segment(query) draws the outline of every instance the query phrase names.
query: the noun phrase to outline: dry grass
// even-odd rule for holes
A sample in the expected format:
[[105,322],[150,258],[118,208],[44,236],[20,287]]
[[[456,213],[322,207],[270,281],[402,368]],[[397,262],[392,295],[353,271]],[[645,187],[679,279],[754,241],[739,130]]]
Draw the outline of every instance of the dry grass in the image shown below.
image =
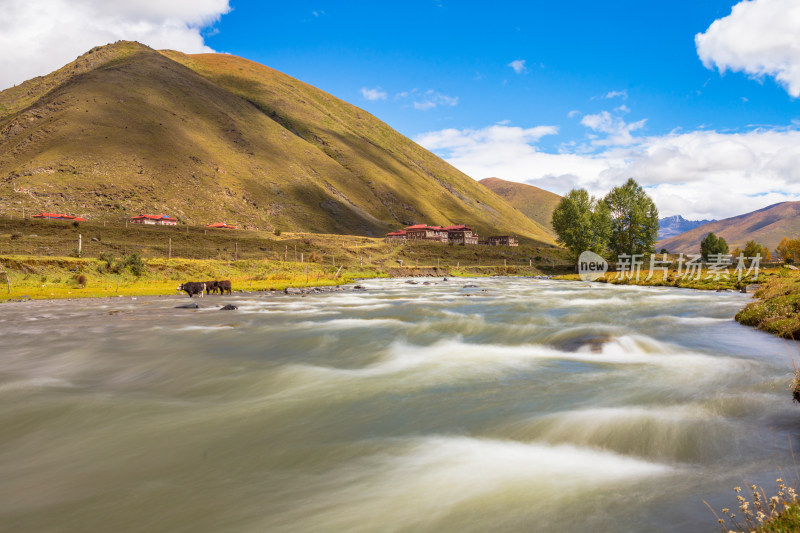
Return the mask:
[[193,226],[220,221],[266,231],[332,233],[376,236],[409,223],[469,223],[482,234],[515,233],[531,242],[554,245],[553,239],[544,230],[489,190],[364,111],[304,83],[259,64],[225,54],[187,55],[170,51],[158,52],[137,43],[121,42],[99,48],[54,73],[0,92],[0,174],[1,214],[22,216],[22,210],[67,212],[119,224],[138,212],[165,213]]
[[768,498],[765,489],[756,485],[750,485],[748,491],[743,492],[742,487],[735,487],[734,491],[736,495],[737,509],[723,508],[720,516],[708,503],[704,502],[716,517],[721,531],[725,533],[733,532],[744,533],[786,533],[800,531],[800,507],[797,500],[797,491],[791,486],[787,486],[782,478],[776,478],[777,489],[775,495]]

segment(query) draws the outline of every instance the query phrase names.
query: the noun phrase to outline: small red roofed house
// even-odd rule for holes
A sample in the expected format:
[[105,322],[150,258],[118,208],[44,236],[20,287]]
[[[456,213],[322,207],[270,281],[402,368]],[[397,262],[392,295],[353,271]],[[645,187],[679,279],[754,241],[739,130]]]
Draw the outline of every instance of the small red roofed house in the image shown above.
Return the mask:
[[177,225],[177,219],[169,217],[168,215],[155,215],[141,214],[135,217],[131,217],[130,222],[136,224],[159,225]]
[[463,225],[453,225],[443,228],[447,233],[449,242],[457,244],[461,244],[478,245],[478,235],[474,233],[472,228],[462,224]]
[[78,217],[66,214],[56,213],[48,213],[42,212],[42,213],[31,216],[33,217],[31,218],[38,219],[63,220],[72,221],[85,221],[85,219],[81,217]]
[[447,242],[448,238],[448,233],[440,226],[429,226],[426,224],[411,225],[405,228],[407,240],[425,240],[443,242]]
[[237,229],[237,226],[230,225],[225,223],[215,223],[211,224],[205,225],[205,227],[210,228],[216,228],[233,229]]
[[386,234],[386,239],[391,240],[406,240],[407,236],[407,232],[404,230],[398,230],[400,231],[391,232]]

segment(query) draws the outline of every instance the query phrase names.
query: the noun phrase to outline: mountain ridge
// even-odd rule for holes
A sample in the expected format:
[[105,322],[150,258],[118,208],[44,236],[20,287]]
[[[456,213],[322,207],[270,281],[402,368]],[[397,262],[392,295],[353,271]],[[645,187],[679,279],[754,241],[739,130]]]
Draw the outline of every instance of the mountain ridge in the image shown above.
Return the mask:
[[2,214],[38,209],[121,219],[141,211],[165,212],[189,224],[224,222],[267,229],[377,235],[401,225],[413,223],[469,223],[483,233],[511,233],[543,244],[554,245],[550,235],[489,190],[368,113],[300,81],[255,62],[223,54],[188,55],[173,51],[155,51],[136,42],[121,42],[95,48],[59,70],[0,92],[0,193],[7,201],[0,208]]
[[666,217],[659,219],[659,224],[658,239],[661,240],[676,236],[701,225],[709,223],[716,222],[716,220],[688,220],[679,215],[673,215],[675,216]]
[[701,240],[709,233],[713,233],[717,236],[725,239],[730,249],[743,248],[747,241],[753,240],[774,250],[782,238],[786,237],[797,238],[800,234],[800,202],[784,202],[770,205],[754,211],[733,217],[701,225],[679,235],[658,241],[656,245],[657,250],[664,248],[673,253],[699,253]]
[[556,194],[532,185],[500,179],[495,177],[480,179],[479,183],[487,187],[540,226],[555,239],[556,235],[551,225],[552,214],[562,197]]

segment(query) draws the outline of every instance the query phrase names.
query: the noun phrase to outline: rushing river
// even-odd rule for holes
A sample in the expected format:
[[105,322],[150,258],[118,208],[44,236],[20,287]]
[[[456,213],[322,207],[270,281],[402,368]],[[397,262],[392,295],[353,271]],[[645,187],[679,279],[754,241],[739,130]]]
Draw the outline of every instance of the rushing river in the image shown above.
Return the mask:
[[716,531],[716,520],[702,502],[735,508],[733,486],[754,482],[773,487],[776,474],[794,472],[790,441],[800,455],[800,412],[787,390],[795,345],[736,324],[732,319],[749,295],[522,279],[439,280],[428,286],[395,279],[363,282],[366,291],[304,296],[252,295],[204,298],[202,304],[236,303],[239,311],[172,309],[187,298],[12,303],[0,306],[0,531],[19,532],[489,531],[628,532]]

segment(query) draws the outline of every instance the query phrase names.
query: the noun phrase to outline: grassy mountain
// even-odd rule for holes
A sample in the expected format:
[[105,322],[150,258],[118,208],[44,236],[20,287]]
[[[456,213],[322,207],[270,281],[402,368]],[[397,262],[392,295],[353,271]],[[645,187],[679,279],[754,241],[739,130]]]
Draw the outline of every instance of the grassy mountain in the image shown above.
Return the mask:
[[656,243],[656,249],[666,248],[671,253],[699,253],[701,240],[710,232],[725,239],[731,250],[737,247],[743,248],[747,241],[752,240],[765,245],[773,251],[783,237],[797,238],[800,234],[800,202],[783,202],[749,213],[703,225],[671,238],[662,240]]
[[262,65],[230,55],[214,54],[188,55],[171,51],[156,51],[138,43],[122,42],[94,49],[56,72],[34,79],[0,93],[0,215],[20,215],[23,207],[27,210],[65,211],[96,219],[120,220],[140,211],[169,214],[186,223],[226,222],[252,228],[373,235],[410,223],[470,223],[482,233],[513,233],[540,243],[554,243],[550,235],[484,187],[364,111],[315,88]]
[[527,184],[512,182],[493,177],[480,180],[482,184],[504,199],[511,205],[520,211],[547,231],[551,236],[556,237],[551,225],[552,214],[561,199],[560,195]]

